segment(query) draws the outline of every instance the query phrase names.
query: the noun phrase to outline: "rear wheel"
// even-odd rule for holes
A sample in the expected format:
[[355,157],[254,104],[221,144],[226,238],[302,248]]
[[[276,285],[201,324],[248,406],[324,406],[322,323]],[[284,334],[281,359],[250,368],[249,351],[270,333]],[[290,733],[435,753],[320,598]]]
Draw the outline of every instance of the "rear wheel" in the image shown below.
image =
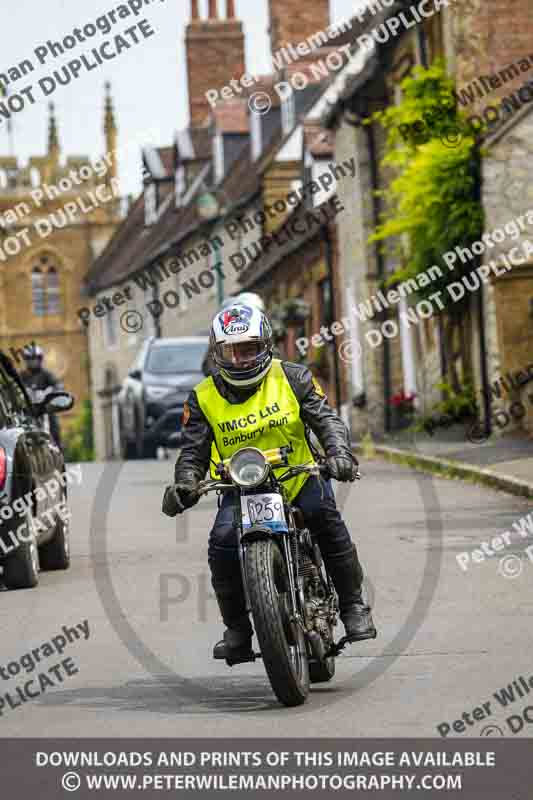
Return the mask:
[[120,436],[120,444],[121,456],[122,460],[134,460],[136,457],[136,449],[135,444],[126,439],[124,434],[121,431]]
[[143,431],[137,418],[136,425],[135,457],[135,458],[139,459],[156,458],[157,449],[157,445],[151,442],[146,442],[143,435]]
[[289,585],[286,565],[277,543],[271,539],[251,543],[246,552],[246,576],[255,627],[264,663],[270,682],[278,700],[287,706],[296,706],[304,703],[309,693],[309,669],[304,634],[301,626],[290,621],[289,604]]
[[122,460],[132,460],[136,458],[136,443],[129,440],[125,432],[125,428],[122,415],[122,411],[119,414],[119,431],[120,455]]
[[[63,520],[58,514],[56,527],[53,538],[41,547],[39,551],[40,564],[43,570],[65,570],[69,568],[70,564],[70,528],[68,519]],[[62,501],[66,501],[65,494]]]
[[14,553],[8,556],[3,566],[3,579],[5,586],[9,589],[26,589],[35,587],[38,583],[39,561],[39,556],[37,544],[33,531],[31,514],[28,512],[26,516],[25,529],[21,533],[17,534],[20,544]]

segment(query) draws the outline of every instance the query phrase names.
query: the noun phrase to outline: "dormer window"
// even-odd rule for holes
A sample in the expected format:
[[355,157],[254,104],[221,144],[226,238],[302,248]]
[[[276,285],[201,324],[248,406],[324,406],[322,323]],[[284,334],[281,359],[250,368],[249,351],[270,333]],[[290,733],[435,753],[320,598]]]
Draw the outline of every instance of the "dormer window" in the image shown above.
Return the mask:
[[331,173],[331,163],[324,159],[316,159],[311,168],[311,177],[314,182],[320,183],[320,177],[324,174],[328,173],[333,181],[328,188],[323,188],[312,196],[313,204],[314,207],[318,207],[331,197],[337,191],[337,180],[335,175]]
[[214,137],[213,141],[214,153],[214,173],[215,183],[217,184],[221,182],[224,176],[224,145],[223,136],[221,133],[217,133]]
[[181,164],[177,169],[175,175],[175,189],[176,207],[180,207],[182,204],[182,199],[186,191],[186,184],[185,167]]
[[282,129],[284,134],[289,133],[293,128],[295,124],[295,94],[294,89],[283,101],[281,105],[282,119]]
[[251,121],[251,138],[252,158],[255,162],[261,155],[263,147],[262,124],[262,117],[258,114],[253,113],[250,115]]
[[157,192],[155,183],[150,183],[145,188],[144,196],[145,212],[145,225],[148,226],[155,224],[157,220]]

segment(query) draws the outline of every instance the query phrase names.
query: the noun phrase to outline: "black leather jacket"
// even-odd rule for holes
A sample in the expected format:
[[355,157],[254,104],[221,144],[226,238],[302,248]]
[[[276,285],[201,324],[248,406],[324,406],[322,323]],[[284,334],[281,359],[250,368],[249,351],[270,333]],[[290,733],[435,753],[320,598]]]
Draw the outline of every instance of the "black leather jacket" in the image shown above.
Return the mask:
[[26,370],[20,374],[21,379],[26,387],[34,391],[41,390],[41,391],[50,388],[57,389],[58,391],[63,389],[63,383],[56,378],[52,373],[44,368],[39,368],[41,369],[33,371]]
[[[327,456],[347,456],[357,462],[351,451],[350,436],[345,425],[336,412],[327,404],[327,397],[318,393],[313,383],[313,377],[308,368],[300,364],[282,361],[282,368],[300,405],[300,415],[303,422],[316,436]],[[200,407],[194,389],[189,396],[188,401],[190,416],[183,428],[183,439],[182,448],[175,467],[175,482],[198,480],[203,480],[210,464],[211,446],[214,438],[212,430]],[[216,370],[212,376],[218,391],[229,403],[236,404],[244,402],[256,392],[260,385],[245,389],[238,389],[224,382]]]

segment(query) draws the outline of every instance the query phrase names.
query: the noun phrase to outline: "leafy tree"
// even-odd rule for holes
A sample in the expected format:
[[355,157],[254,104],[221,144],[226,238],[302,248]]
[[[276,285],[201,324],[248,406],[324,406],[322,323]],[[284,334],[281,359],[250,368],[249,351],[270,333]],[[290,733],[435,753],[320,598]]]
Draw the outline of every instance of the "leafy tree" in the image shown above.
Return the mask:
[[71,462],[94,461],[92,402],[87,398],[83,403],[78,413],[70,427],[65,431],[64,436],[65,460]]

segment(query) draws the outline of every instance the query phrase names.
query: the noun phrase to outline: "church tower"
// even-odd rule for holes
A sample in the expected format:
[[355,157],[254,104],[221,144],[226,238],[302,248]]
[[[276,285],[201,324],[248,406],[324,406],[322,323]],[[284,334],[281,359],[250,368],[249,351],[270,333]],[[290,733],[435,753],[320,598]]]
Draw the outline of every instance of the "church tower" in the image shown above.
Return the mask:
[[[62,415],[62,427],[67,429],[79,412],[83,401],[89,397],[88,350],[87,336],[78,316],[78,310],[87,304],[82,289],[86,274],[94,259],[103,249],[119,225],[119,198],[109,192],[111,179],[117,175],[116,157],[105,175],[93,167],[95,160],[86,156],[65,156],[61,150],[58,120],[55,106],[51,102],[49,109],[45,155],[32,155],[26,164],[21,164],[16,156],[0,156],[0,320],[0,348],[11,357],[17,369],[23,369],[22,349],[33,341],[44,349],[46,367],[62,380],[66,389],[75,395],[76,404],[73,410]],[[106,85],[103,130],[107,152],[116,152],[117,131],[109,89]]]

